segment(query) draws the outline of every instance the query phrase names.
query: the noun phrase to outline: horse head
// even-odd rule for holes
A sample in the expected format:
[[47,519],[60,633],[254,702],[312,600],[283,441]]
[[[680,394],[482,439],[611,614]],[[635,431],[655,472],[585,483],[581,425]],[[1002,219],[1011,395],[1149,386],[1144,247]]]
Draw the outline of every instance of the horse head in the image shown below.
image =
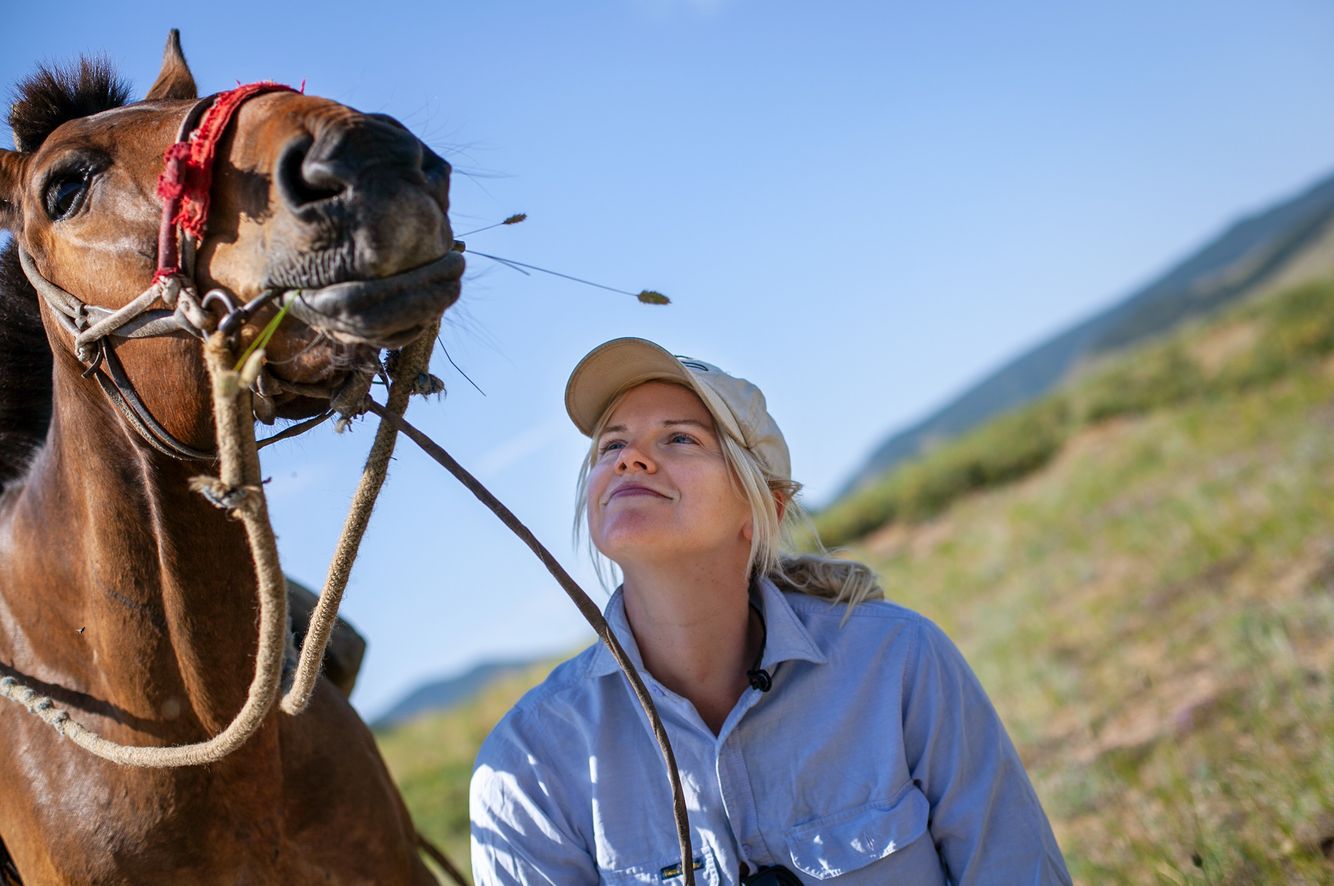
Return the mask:
[[[392,117],[364,113],[329,100],[281,89],[256,95],[242,104],[216,144],[206,230],[193,261],[193,280],[199,294],[218,289],[235,305],[279,296],[250,314],[236,331],[239,347],[254,339],[283,303],[290,311],[267,348],[269,364],[260,386],[268,416],[300,417],[328,409],[328,398],[355,378],[364,383],[379,367],[378,350],[415,340],[458,296],[463,257],[455,251],[447,214],[450,166]],[[16,151],[0,151],[0,220],[41,277],[86,303],[114,311],[139,298],[159,268],[159,223],[163,209],[156,191],[166,149],[176,143],[184,121],[197,107],[195,83],[173,31],[160,74],[142,101],[126,105],[127,91],[103,63],[84,61],[77,70],[44,69],[21,86],[11,115]],[[178,335],[115,341],[120,363],[150,410],[173,435],[198,447],[210,445],[210,416],[198,343]],[[59,369],[85,370],[48,304],[42,314]],[[216,322],[224,311],[217,303],[206,306]]]

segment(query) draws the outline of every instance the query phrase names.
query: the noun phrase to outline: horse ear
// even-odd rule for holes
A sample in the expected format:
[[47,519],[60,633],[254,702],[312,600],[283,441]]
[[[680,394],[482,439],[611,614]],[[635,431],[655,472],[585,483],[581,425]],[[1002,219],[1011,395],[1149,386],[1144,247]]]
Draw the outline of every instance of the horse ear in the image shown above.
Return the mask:
[[194,99],[198,97],[197,87],[182,51],[179,30],[173,28],[169,33],[165,49],[162,67],[158,76],[146,96],[146,100],[181,99]]
[[21,189],[21,168],[24,156],[15,151],[0,149],[0,229],[14,230],[19,222],[19,212]]

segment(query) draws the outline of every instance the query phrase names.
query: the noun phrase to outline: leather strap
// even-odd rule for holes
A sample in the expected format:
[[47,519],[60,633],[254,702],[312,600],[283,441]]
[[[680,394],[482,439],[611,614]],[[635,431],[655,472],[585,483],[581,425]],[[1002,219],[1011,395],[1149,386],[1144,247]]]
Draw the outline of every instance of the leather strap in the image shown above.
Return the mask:
[[113,404],[134,430],[157,451],[179,460],[198,461],[214,461],[218,454],[194,448],[175,438],[156,420],[138,395],[123,368],[109,339],[99,339],[100,359],[92,368],[92,374]]
[[[255,95],[275,91],[292,91],[289,86],[261,81],[198,100],[183,118],[175,142],[166,152],[157,192],[164,202],[159,230],[157,269],[149,286],[129,303],[116,310],[91,305],[43,277],[30,256],[20,248],[19,257],[24,274],[73,339],[76,358],[89,366],[84,375],[92,375],[130,426],[156,450],[174,458],[186,460],[213,460],[217,455],[194,448],[176,439],[154,418],[138,394],[115,353],[112,338],[143,338],[163,336],[188,336],[203,340],[219,323],[202,305],[193,286],[194,256],[206,222],[211,188],[212,166],[217,145],[240,105]],[[228,319],[235,327],[273,294],[267,293],[253,303],[230,311]],[[151,307],[161,301],[168,309]]]

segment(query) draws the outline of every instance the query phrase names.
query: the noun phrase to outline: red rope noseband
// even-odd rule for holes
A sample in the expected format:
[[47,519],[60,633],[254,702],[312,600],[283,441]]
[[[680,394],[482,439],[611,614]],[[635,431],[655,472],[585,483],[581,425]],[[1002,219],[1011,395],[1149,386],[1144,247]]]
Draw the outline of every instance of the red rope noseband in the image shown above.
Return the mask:
[[243,85],[219,94],[197,127],[187,138],[172,145],[164,154],[164,169],[157,184],[157,194],[164,202],[159,238],[159,258],[154,280],[180,273],[177,237],[177,230],[202,242],[208,215],[213,169],[217,146],[232,118],[246,100],[259,94],[277,91],[296,92],[291,87],[267,80]]

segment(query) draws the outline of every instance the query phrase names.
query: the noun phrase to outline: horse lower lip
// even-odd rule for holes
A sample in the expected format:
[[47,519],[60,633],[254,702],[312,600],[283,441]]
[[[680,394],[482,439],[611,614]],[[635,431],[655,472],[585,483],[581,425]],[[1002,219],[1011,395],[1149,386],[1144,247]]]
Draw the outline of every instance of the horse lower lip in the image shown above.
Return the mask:
[[294,290],[298,295],[291,303],[290,311],[299,320],[336,338],[389,347],[401,345],[405,335],[409,340],[416,335],[407,334],[422,329],[457,299],[465,260],[460,253],[451,251],[435,261],[390,277],[340,283],[313,290]]

